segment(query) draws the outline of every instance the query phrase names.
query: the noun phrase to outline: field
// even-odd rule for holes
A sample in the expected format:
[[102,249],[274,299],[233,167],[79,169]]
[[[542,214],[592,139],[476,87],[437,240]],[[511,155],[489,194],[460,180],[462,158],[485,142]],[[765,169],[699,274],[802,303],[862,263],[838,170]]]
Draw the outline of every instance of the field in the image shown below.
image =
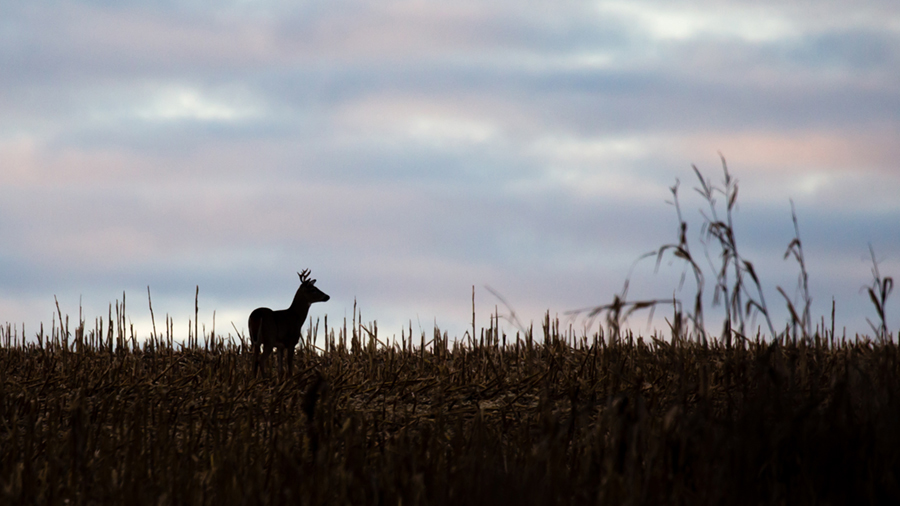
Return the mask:
[[[0,328],[0,504],[590,504],[900,504],[900,350],[886,324],[885,305],[894,281],[880,274],[874,253],[870,297],[879,320],[871,324],[874,336],[837,337],[834,318],[812,325],[802,242],[794,215],[795,235],[784,254],[800,267],[796,301],[779,288],[791,317],[783,331],[776,330],[752,264],[738,252],[730,219],[738,189],[725,168],[725,185],[716,188],[699,174],[701,192],[711,205],[701,231],[722,265],[714,270],[714,298],[726,309],[719,338],[707,331],[703,309],[704,272],[693,258],[678,202],[677,183],[671,190],[680,225],[677,240],[641,258],[677,258],[695,281],[696,296],[688,308],[675,299],[629,300],[628,281],[612,302],[570,315],[603,323],[589,336],[546,316],[538,330],[522,326],[511,308],[505,318],[518,332],[506,335],[495,312],[488,327],[476,332],[474,312],[471,331],[455,340],[441,333],[385,339],[375,324],[346,319],[339,327],[308,321],[292,375],[277,377],[272,359],[266,377],[254,376],[247,337],[207,333],[194,321],[186,342],[175,341],[172,321],[167,316],[163,331],[140,340],[126,323],[124,302],[89,328],[80,317],[73,331],[60,311],[48,332],[28,341],[13,327]],[[633,336],[623,324],[631,313],[659,307],[671,310],[667,335]],[[747,331],[758,317],[769,331]],[[724,197],[725,210],[717,214],[715,196]]]
[[237,341],[207,336],[181,347],[162,336],[139,342],[128,339],[121,326],[75,331],[73,340],[58,330],[37,344],[11,341],[8,326],[0,353],[0,504],[499,504],[881,504],[900,501],[900,397],[897,346],[891,342],[836,340],[824,330],[807,339],[741,340],[734,345],[594,335],[578,337],[547,318],[541,338],[504,336],[496,327],[482,330],[477,340],[451,342],[437,331],[431,339],[403,340],[391,346],[381,343],[373,326],[328,329],[324,350],[301,347],[293,377],[253,378],[249,353]]

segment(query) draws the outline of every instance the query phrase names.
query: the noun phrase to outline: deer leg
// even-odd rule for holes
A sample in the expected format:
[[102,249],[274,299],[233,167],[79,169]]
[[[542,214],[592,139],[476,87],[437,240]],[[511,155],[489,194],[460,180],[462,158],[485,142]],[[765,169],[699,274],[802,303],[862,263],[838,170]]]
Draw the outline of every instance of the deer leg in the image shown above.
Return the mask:
[[294,351],[295,351],[293,347],[290,347],[285,350],[285,352],[287,355],[287,361],[288,377],[292,376],[292,370],[294,355]]
[[259,370],[260,350],[259,349],[260,343],[254,342],[252,343],[253,353],[253,375],[255,378],[258,374]]
[[284,352],[285,354],[287,349],[279,348],[277,349],[278,359],[278,376],[279,380],[283,379]]
[[266,376],[265,366],[268,358],[272,351],[272,349],[263,342],[263,350],[262,354],[260,358],[259,365],[262,370],[262,375],[264,379]]

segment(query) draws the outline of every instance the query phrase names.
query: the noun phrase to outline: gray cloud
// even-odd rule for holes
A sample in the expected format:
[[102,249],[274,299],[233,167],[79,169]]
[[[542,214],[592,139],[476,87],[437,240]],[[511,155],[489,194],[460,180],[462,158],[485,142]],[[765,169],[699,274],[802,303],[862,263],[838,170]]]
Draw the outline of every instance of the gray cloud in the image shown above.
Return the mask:
[[[4,5],[0,15],[0,211],[0,260],[0,321],[48,321],[54,293],[72,313],[80,294],[88,310],[100,313],[125,290],[139,301],[150,284],[156,306],[185,320],[192,311],[193,288],[199,284],[204,305],[239,324],[251,307],[289,302],[295,271],[310,266],[333,300],[320,310],[339,318],[352,309],[354,298],[391,333],[415,319],[428,332],[433,321],[461,335],[469,322],[471,287],[484,320],[497,302],[481,286],[499,289],[525,320],[612,299],[636,257],[675,238],[675,213],[665,202],[677,177],[693,234],[700,234],[691,162],[718,181],[718,149],[741,180],[739,238],[764,279],[770,305],[784,309],[774,286],[792,287],[797,268],[781,258],[792,233],[788,199],[795,199],[815,290],[815,313],[829,313],[832,294],[852,331],[866,331],[867,302],[858,289],[868,282],[867,244],[872,241],[888,275],[897,266],[900,175],[896,138],[899,106],[897,10],[887,1],[850,9],[842,3],[727,3],[705,0],[676,8],[664,2],[565,2],[543,7],[510,2],[465,2],[434,6],[411,2],[331,2],[327,4],[166,2]],[[671,297],[681,270],[676,264],[654,275],[652,262],[636,269],[632,295]],[[134,304],[136,321],[145,321],[143,302]]]

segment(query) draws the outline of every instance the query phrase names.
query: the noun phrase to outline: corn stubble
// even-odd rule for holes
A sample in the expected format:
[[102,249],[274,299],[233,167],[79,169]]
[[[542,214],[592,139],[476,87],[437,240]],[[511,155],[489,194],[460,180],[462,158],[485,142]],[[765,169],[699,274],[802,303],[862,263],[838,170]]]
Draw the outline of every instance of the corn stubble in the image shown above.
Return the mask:
[[811,340],[752,341],[729,347],[692,341],[574,336],[547,319],[542,340],[510,338],[505,346],[494,328],[485,331],[484,340],[450,343],[438,333],[426,349],[408,342],[378,347],[374,334],[361,346],[358,332],[333,334],[324,351],[300,350],[301,372],[280,381],[253,379],[249,355],[240,345],[218,338],[177,351],[163,342],[148,341],[143,347],[108,347],[88,335],[78,350],[67,350],[58,339],[47,339],[42,346],[9,343],[0,350],[0,503],[23,503],[236,504],[479,504],[514,501],[521,504],[758,504],[879,503],[900,498],[896,474],[900,455],[898,349],[891,341],[837,341],[827,331]]
[[[885,303],[894,283],[878,271],[874,253],[871,297],[880,321],[872,324],[876,337],[837,338],[833,327],[810,319],[804,256],[794,213],[795,235],[784,255],[798,261],[800,300],[795,304],[780,287],[792,319],[777,336],[753,265],[738,252],[730,219],[738,188],[724,164],[725,185],[716,189],[695,169],[709,207],[702,230],[710,245],[720,246],[714,297],[726,305],[721,336],[715,339],[705,330],[702,294],[704,275],[691,253],[675,187],[671,188],[679,222],[678,241],[645,256],[658,262],[668,253],[683,261],[696,282],[697,296],[686,310],[676,300],[627,300],[627,285],[612,303],[578,312],[607,318],[593,335],[579,334],[546,316],[538,335],[518,324],[512,309],[508,319],[521,330],[514,336],[502,333],[497,315],[476,337],[474,313],[471,333],[455,341],[435,328],[432,338],[403,333],[399,341],[379,339],[377,325],[354,320],[336,329],[309,324],[298,352],[299,371],[291,377],[262,379],[252,375],[252,353],[243,335],[222,337],[189,324],[187,342],[175,342],[173,322],[166,316],[165,332],[139,341],[126,323],[124,301],[88,331],[82,319],[72,333],[60,310],[49,335],[28,343],[14,327],[0,328],[0,504],[417,504],[900,504],[900,353],[885,322]],[[622,326],[628,314],[671,304],[670,334],[636,338]],[[762,315],[771,335],[748,337],[748,319]],[[716,194],[728,204],[722,217],[716,213]]]

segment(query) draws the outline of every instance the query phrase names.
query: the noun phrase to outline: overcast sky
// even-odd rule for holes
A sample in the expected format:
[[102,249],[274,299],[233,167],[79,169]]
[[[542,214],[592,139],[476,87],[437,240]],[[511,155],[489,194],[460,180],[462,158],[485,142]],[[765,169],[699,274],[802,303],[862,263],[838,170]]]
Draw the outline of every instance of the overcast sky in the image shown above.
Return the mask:
[[[877,316],[863,288],[871,282],[870,242],[883,275],[900,276],[900,9],[895,1],[505,1],[118,1],[0,2],[0,320],[22,326],[31,337],[41,321],[49,327],[57,296],[63,313],[77,319],[79,300],[90,323],[126,292],[128,317],[143,330],[149,321],[148,285],[158,323],[168,312],[184,335],[198,284],[201,322],[222,332],[245,329],[248,312],[259,306],[286,308],[298,284],[296,272],[308,267],[331,301],[314,306],[310,317],[340,321],[358,303],[365,321],[378,320],[380,333],[398,334],[403,326],[430,333],[434,324],[459,337],[470,324],[473,285],[479,327],[499,302],[484,286],[501,293],[526,325],[550,314],[612,301],[637,257],[677,238],[677,220],[668,189],[677,182],[693,251],[702,258],[700,201],[692,163],[716,184],[722,180],[721,151],[740,186],[735,224],[739,249],[759,272],[777,328],[789,318],[777,286],[796,296],[797,264],[782,257],[793,236],[790,200],[795,204],[810,280],[814,319],[829,318],[834,297],[838,329],[864,333]],[[688,282],[679,290],[680,263],[637,265],[628,296],[692,299],[694,287]],[[888,326],[900,329],[900,292],[888,304]],[[716,332],[722,323],[708,307],[707,325]],[[646,333],[646,314],[631,323]],[[706,292],[711,295],[713,274],[707,272]]]

